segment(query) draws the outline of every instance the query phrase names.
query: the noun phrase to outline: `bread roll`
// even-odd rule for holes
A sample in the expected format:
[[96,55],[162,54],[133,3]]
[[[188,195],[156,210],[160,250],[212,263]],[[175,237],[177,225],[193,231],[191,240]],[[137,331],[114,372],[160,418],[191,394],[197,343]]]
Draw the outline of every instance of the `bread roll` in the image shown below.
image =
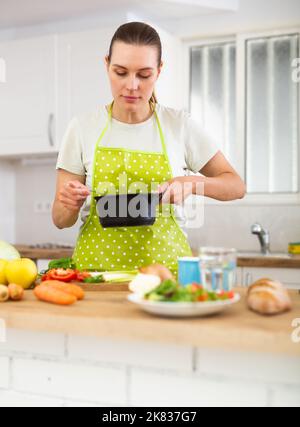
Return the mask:
[[262,278],[250,285],[248,292],[252,292],[250,291],[254,288],[263,287],[267,287],[275,290],[282,291],[286,292],[286,290],[282,284],[278,281],[273,280],[269,278]]
[[281,313],[287,311],[291,309],[291,300],[287,291],[284,287],[280,282],[269,279],[261,279],[254,283],[249,287],[247,299],[248,307],[252,310],[256,312],[261,314],[272,315]]

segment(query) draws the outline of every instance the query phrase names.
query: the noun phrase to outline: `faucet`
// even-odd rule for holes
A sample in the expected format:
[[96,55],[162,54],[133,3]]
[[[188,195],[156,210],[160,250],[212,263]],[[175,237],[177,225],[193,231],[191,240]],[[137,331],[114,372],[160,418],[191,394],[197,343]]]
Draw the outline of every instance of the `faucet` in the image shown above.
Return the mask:
[[270,253],[270,236],[269,231],[264,229],[259,223],[256,223],[252,225],[251,229],[251,233],[258,236],[259,241],[261,246],[261,253],[265,255]]

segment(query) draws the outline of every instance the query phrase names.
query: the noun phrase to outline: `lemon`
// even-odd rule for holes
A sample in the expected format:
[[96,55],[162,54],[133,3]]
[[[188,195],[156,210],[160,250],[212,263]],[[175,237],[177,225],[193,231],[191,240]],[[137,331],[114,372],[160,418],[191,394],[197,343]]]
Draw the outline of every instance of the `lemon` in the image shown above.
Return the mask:
[[3,259],[0,259],[0,284],[7,285],[8,283],[6,277],[5,270],[6,264],[7,266],[8,261]]
[[14,283],[19,285],[25,289],[27,289],[33,284],[37,277],[38,273],[36,265],[31,259],[25,258],[17,259],[8,261],[5,269],[5,273],[8,283]]

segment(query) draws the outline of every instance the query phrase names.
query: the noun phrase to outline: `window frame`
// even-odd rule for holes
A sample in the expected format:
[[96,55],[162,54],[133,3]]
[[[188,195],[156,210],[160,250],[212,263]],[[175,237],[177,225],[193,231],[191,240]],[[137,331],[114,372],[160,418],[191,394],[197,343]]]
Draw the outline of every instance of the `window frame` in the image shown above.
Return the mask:
[[[236,117],[237,165],[236,170],[244,180],[246,173],[246,139],[247,99],[246,74],[247,70],[246,55],[246,47],[247,41],[253,39],[281,36],[292,34],[298,34],[300,38],[300,27],[292,27],[281,29],[274,29],[266,31],[244,32],[222,37],[199,38],[191,40],[184,40],[184,68],[183,72],[184,82],[184,110],[190,111],[190,78],[191,74],[190,63],[190,48],[198,46],[198,47],[231,42],[236,43],[236,104],[237,108]],[[299,102],[298,115],[298,142],[299,146],[298,153],[298,193],[247,193],[244,199],[230,202],[226,202],[226,204],[235,205],[300,205],[300,83],[298,83],[298,98]],[[219,204],[224,203],[211,199],[206,199],[206,204]],[[300,57],[300,42],[299,44],[299,59]]]

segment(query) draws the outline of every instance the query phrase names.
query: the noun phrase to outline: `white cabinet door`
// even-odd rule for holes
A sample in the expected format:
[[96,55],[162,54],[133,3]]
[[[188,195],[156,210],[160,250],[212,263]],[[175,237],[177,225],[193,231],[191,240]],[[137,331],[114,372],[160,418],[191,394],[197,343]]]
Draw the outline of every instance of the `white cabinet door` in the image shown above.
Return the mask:
[[162,54],[163,66],[162,71],[156,86],[156,93],[158,100],[158,102],[168,107],[176,109],[183,109],[184,105],[184,96],[183,73],[183,44],[181,40],[173,35],[156,26],[156,29],[159,33],[162,44]]
[[243,275],[244,285],[248,286],[255,281],[266,277],[274,280],[278,280],[284,284],[287,288],[294,289],[300,289],[300,269],[278,268],[243,268]]
[[107,104],[112,101],[112,96],[104,62],[104,58],[108,52],[110,41],[116,28],[107,28],[102,30],[65,34],[58,36],[58,92],[59,96],[58,101],[58,135],[57,133],[58,148],[69,121],[76,115],[87,112],[94,111],[102,105]]
[[0,85],[0,155],[14,155],[51,152],[55,151],[55,70],[55,50],[56,36],[47,36],[31,39],[0,42],[0,56],[6,59],[6,83]]

